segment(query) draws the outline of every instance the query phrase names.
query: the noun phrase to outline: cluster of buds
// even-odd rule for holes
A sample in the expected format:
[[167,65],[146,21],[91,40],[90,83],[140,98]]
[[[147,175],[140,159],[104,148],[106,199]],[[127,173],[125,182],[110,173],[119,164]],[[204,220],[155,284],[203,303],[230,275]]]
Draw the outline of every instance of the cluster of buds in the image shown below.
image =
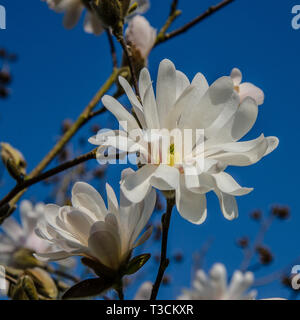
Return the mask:
[[6,98],[9,96],[10,90],[8,86],[9,86],[12,80],[12,78],[11,74],[9,70],[9,63],[14,62],[16,59],[16,55],[12,54],[10,54],[4,49],[0,49],[0,58],[2,61],[2,66],[0,69],[0,98]]
[[135,12],[138,7],[139,3],[135,1],[127,0],[92,0],[90,3],[91,7],[94,9],[102,23],[106,28],[111,28],[114,34],[117,38],[121,38],[123,35],[123,30],[125,19]]
[[14,300],[52,300],[58,298],[58,290],[57,286],[54,281],[51,277],[48,272],[41,268],[36,267],[23,270],[7,267],[6,269],[6,273],[9,277],[10,281],[7,294]]
[[274,259],[272,252],[267,248],[262,246],[258,246],[256,249],[257,254],[258,252],[260,263],[263,265],[269,265]]
[[290,216],[290,208],[286,206],[282,206],[276,205],[272,207],[272,214],[277,217],[277,218],[281,220],[285,220],[289,218]]

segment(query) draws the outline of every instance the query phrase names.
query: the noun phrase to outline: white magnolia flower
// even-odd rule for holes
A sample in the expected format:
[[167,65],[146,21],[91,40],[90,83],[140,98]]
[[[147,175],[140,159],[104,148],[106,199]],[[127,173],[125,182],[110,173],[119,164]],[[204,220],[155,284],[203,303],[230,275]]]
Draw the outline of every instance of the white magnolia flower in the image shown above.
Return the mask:
[[[106,188],[108,205],[107,209],[101,196],[93,187],[86,183],[79,182],[74,185],[72,192],[72,206],[65,206],[61,207],[54,205],[47,205],[45,209],[46,222],[39,224],[36,232],[41,238],[45,239],[59,247],[57,252],[42,254],[38,254],[37,257],[47,261],[52,260],[58,260],[77,255],[86,257],[98,261],[103,265],[113,270],[117,270],[128,257],[133,249],[146,241],[151,233],[151,227],[136,241],[142,231],[146,225],[153,211],[156,199],[156,195],[154,191],[149,192],[142,203],[136,204],[129,203],[127,199],[121,194],[120,207],[115,194],[112,188],[107,183]],[[123,171],[123,176],[131,172],[129,169]]]
[[240,101],[243,102],[246,97],[250,97],[254,99],[256,101],[257,105],[262,105],[264,102],[264,92],[259,88],[251,83],[246,82],[242,83],[242,75],[241,71],[237,68],[234,68],[231,72],[230,78],[231,77],[232,78],[235,88],[235,89],[238,93],[240,97]]
[[240,271],[235,271],[228,286],[227,284],[227,274],[225,266],[223,264],[217,263],[211,269],[209,275],[206,275],[203,270],[198,270],[195,278],[193,282],[193,289],[184,289],[182,293],[178,298],[178,300],[251,300],[255,299],[256,295],[256,291],[253,290],[247,293],[247,291],[253,283],[254,279],[253,273],[249,272],[244,273],[244,274]]
[[26,248],[31,250],[35,252],[45,252],[49,250],[51,246],[48,243],[37,236],[34,231],[38,221],[42,218],[45,205],[42,203],[38,203],[34,207],[30,201],[25,200],[21,202],[20,207],[21,221],[21,225],[12,217],[6,219],[2,225],[2,230],[3,232],[0,236],[0,261],[9,265],[12,254],[17,250],[21,248]]
[[[85,32],[90,33],[94,33],[96,36],[102,33],[104,29],[104,25],[101,21],[98,16],[89,6],[87,1],[83,0],[41,0],[46,1],[50,8],[54,10],[59,13],[63,12],[65,13],[63,23],[66,29],[71,29],[77,25],[83,12],[85,8],[87,10],[84,21],[84,28]],[[138,6],[135,13],[142,13],[146,11],[149,7],[149,0],[131,0],[130,6],[135,2],[137,2]]]
[[[254,124],[258,113],[258,106],[254,99],[248,97],[241,102],[230,77],[222,77],[209,86],[205,78],[201,73],[197,74],[191,83],[183,73],[177,70],[170,60],[162,60],[159,69],[155,97],[149,72],[145,67],[141,72],[139,79],[139,87],[142,104],[138,100],[129,84],[124,78],[120,77],[119,82],[124,89],[132,105],[136,117],[127,111],[117,100],[109,96],[104,96],[102,101],[106,108],[113,113],[125,130],[100,132],[89,140],[92,144],[100,145],[98,152],[98,160],[113,158],[117,148],[120,156],[130,153],[138,153],[139,161],[143,164],[138,171],[128,175],[121,181],[121,188],[127,198],[133,202],[140,202],[152,187],[165,191],[175,190],[177,208],[182,217],[196,224],[202,223],[206,218],[207,211],[205,194],[210,191],[214,191],[218,197],[224,217],[230,220],[238,217],[238,210],[235,197],[249,193],[253,189],[247,188],[242,188],[225,170],[227,166],[247,166],[255,163],[275,149],[279,143],[277,138],[260,136],[255,140],[239,142],[242,137],[247,134]],[[176,144],[177,137],[184,136],[186,131],[195,133],[199,129],[203,129],[201,139],[195,139],[194,135],[188,140],[184,139],[181,146]],[[159,142],[168,140],[170,131],[175,132],[166,147],[152,148],[152,138]],[[149,144],[152,149],[149,153]]]
[[152,290],[153,286],[153,285],[150,281],[146,281],[140,286],[134,298],[134,300],[150,300]]
[[156,36],[157,34],[156,29],[152,28],[150,24],[147,19],[139,15],[135,15],[129,23],[128,27],[125,34],[127,43],[129,43],[134,49],[138,51],[141,57],[146,61],[151,50],[156,40]]

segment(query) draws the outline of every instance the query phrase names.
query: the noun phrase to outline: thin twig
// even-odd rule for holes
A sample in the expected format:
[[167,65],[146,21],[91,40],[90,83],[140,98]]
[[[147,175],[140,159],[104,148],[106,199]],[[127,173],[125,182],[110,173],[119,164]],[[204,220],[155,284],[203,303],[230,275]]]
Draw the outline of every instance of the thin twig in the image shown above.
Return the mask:
[[[127,68],[121,68],[119,69],[115,69],[104,84],[99,90],[74,123],[65,133],[56,144],[50,151],[33,170],[26,178],[30,179],[40,174],[57,155],[64,147],[76,133],[87,121],[91,119],[90,114],[97,105],[102,97],[110,88],[116,80],[119,74]],[[16,194],[14,198],[10,202],[10,206],[14,207],[18,200],[19,200],[26,190],[27,189],[23,189],[20,193]],[[0,204],[6,203],[3,198]],[[12,211],[4,218],[6,218],[14,211]]]
[[128,61],[128,63],[130,70],[133,82],[133,83],[137,97],[140,99],[140,95],[139,91],[137,78],[134,66],[132,59],[132,56],[128,49],[128,46],[125,41],[123,37],[119,39],[119,41],[122,47],[126,57]]
[[268,231],[272,224],[275,218],[275,216],[271,214],[266,220],[262,222],[261,227],[251,248],[247,250],[245,257],[242,263],[241,262],[240,270],[244,272],[248,269],[252,259],[255,254],[257,247],[262,244],[266,233]]
[[203,13],[188,23],[181,27],[171,32],[166,34],[162,37],[158,38],[155,45],[157,45],[161,43],[171,39],[187,31],[194,26],[208,17],[212,15],[221,9],[229,4],[235,0],[223,0],[223,1],[216,5],[209,8]]
[[169,16],[165,24],[164,25],[160,30],[157,36],[154,46],[159,43],[163,41],[167,31],[175,20],[181,13],[181,11],[177,9],[178,4],[178,0],[173,0],[173,2],[172,2]]
[[[10,201],[17,195],[24,190],[33,185],[39,182],[49,178],[59,173],[77,165],[91,159],[95,159],[96,157],[97,149],[95,149],[91,151],[72,160],[66,162],[54,168],[32,178],[29,178],[25,180],[21,183],[15,186],[0,202],[0,208],[4,205]],[[0,217],[1,219],[1,224],[3,221],[3,217]]]
[[118,64],[116,50],[113,39],[110,29],[106,29],[106,31],[110,47],[112,60],[114,70],[115,69],[118,67]]
[[164,275],[165,271],[169,264],[169,260],[167,257],[167,249],[168,235],[171,217],[172,211],[173,208],[175,203],[174,198],[170,198],[172,199],[167,199],[167,207],[166,212],[162,217],[162,234],[161,255],[159,268],[155,282],[153,286],[150,300],[156,300],[159,289]]

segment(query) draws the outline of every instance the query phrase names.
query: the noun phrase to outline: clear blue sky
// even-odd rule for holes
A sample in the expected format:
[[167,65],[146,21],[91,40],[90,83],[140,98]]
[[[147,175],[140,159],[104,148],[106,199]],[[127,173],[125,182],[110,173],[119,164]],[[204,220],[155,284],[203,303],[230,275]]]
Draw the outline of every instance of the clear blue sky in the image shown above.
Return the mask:
[[[171,227],[169,252],[173,253],[180,248],[185,252],[184,263],[171,266],[168,271],[174,281],[172,286],[162,288],[160,298],[176,297],[182,286],[189,286],[191,269],[192,254],[199,249],[209,237],[214,237],[215,241],[207,256],[206,269],[214,262],[224,262],[231,273],[241,262],[242,254],[233,244],[238,236],[255,234],[257,227],[248,217],[252,209],[259,208],[267,212],[273,202],[291,206],[292,218],[287,223],[276,222],[265,240],[266,245],[272,246],[275,256],[275,262],[256,275],[260,277],[285,266],[300,254],[298,233],[300,222],[298,181],[300,172],[296,169],[299,155],[299,116],[300,32],[291,28],[291,9],[297,2],[288,0],[270,1],[248,0],[237,0],[229,6],[185,34],[157,47],[150,56],[149,66],[154,80],[159,62],[164,58],[170,59],[191,78],[198,71],[203,72],[211,83],[219,76],[228,74],[233,67],[238,67],[243,71],[245,79],[256,84],[264,90],[266,97],[265,104],[261,106],[258,121],[248,138],[253,138],[261,134],[278,136],[280,140],[279,148],[272,154],[254,166],[243,168],[231,168],[231,172],[241,185],[255,188],[251,194],[238,199],[240,217],[232,222],[226,221],[221,214],[216,197],[208,196],[208,219],[202,226],[194,226],[182,219],[177,212],[174,213]],[[81,24],[71,31],[63,30],[62,16],[49,10],[46,4],[40,1],[0,0],[0,4],[5,6],[7,11],[7,31],[0,30],[0,45],[19,55],[19,61],[12,66],[14,81],[12,86],[13,94],[7,101],[0,100],[0,141],[7,141],[23,151],[31,170],[52,146],[58,134],[61,121],[66,118],[75,119],[111,71],[111,61],[106,36],[96,37],[84,33]],[[173,26],[178,27],[202,12],[218,0],[179,1],[183,14]],[[152,0],[152,7],[146,16],[154,27],[160,28],[169,12],[170,0]],[[289,291],[276,284],[259,289],[259,297],[276,296],[289,297]],[[122,167],[114,166],[109,169],[110,183],[117,188]],[[42,201],[44,196],[42,187],[36,186],[27,193],[27,197]],[[0,197],[4,195],[12,185],[10,178],[5,176],[5,186],[1,186]],[[101,119],[95,121],[106,125],[115,124],[112,115],[106,115]],[[88,138],[91,133],[86,129],[78,135]],[[149,263],[148,269],[152,266],[157,270],[154,264]],[[153,279],[154,272],[147,279]]]

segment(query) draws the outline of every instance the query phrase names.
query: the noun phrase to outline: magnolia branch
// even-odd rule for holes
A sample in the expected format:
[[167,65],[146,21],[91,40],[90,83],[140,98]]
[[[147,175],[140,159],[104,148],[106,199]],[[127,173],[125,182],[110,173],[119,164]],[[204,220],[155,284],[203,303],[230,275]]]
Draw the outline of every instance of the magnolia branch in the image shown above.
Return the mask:
[[[208,17],[212,15],[218,11],[234,1],[235,0],[223,0],[218,4],[209,8],[203,13],[188,23],[181,27],[169,33],[162,34],[161,32],[159,33],[156,41],[155,46],[161,43],[171,39],[187,31],[194,26]],[[175,20],[180,13],[179,9],[174,11],[173,13],[171,9],[171,13],[164,28],[168,29],[173,21]],[[174,5],[175,1],[174,3],[173,1],[173,7]],[[176,16],[176,12],[179,12],[177,14]]]
[[131,52],[129,50],[128,46],[125,41],[123,37],[119,39],[119,41],[121,45],[127,59],[131,74],[132,80],[135,90],[137,97],[140,98],[140,96],[138,84],[137,78],[135,70]]
[[155,282],[153,286],[150,300],[156,300],[161,283],[165,272],[169,264],[169,260],[167,257],[167,250],[168,234],[169,230],[172,211],[173,208],[175,204],[174,198],[170,198],[172,199],[167,199],[167,207],[166,212],[162,217],[162,234],[161,255],[159,268]]
[[116,50],[113,39],[111,32],[109,29],[106,29],[106,31],[110,47],[111,54],[113,66],[114,69],[118,67],[118,64]]
[[[125,68],[115,69],[113,71],[107,80],[104,84],[98,91],[93,98],[85,108],[71,127],[65,133],[59,140],[56,144],[49,152],[33,170],[26,178],[26,181],[29,181],[40,174],[48,165],[59,153],[64,147],[83,125],[89,121],[92,117],[104,112],[104,109],[100,109],[99,111],[94,113],[92,112],[98,104],[100,100],[103,96],[111,87],[115,82],[119,74],[127,70],[126,66]],[[7,199],[9,198],[10,203],[8,207],[13,208],[22,195],[26,192],[26,188],[21,188],[17,186],[8,194],[14,194],[13,198],[7,196],[0,201],[0,208],[5,204],[7,204]],[[9,213],[1,218],[3,219],[7,218],[14,211],[10,211]],[[19,190],[19,192],[15,194],[15,190]],[[1,223],[4,221],[2,219]]]
[[[37,183],[47,179],[57,174],[82,163],[92,159],[96,159],[97,148],[93,150],[72,160],[66,162],[56,167],[34,177],[25,179],[23,182],[16,185],[0,202],[0,208],[6,205],[17,195],[25,190],[29,187]],[[0,217],[1,224],[6,217]]]

